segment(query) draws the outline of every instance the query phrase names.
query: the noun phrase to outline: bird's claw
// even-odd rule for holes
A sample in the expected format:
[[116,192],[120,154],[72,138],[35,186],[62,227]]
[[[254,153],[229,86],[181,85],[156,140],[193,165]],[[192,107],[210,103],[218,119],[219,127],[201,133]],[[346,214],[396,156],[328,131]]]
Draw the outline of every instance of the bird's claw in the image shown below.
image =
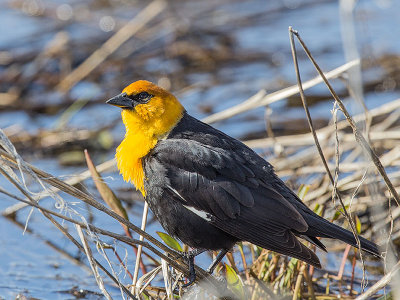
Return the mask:
[[[188,281],[188,282],[181,285],[183,289],[184,288],[189,287],[191,285],[195,282],[196,278],[196,274],[194,272],[193,274],[189,274]],[[179,280],[182,282],[184,282],[184,280]]]
[[184,258],[186,258],[188,264],[189,270],[189,276],[187,277],[189,281],[181,286],[184,288],[185,288],[189,286],[194,283],[196,279],[196,275],[194,265],[194,261],[195,253],[187,252],[186,253],[184,256]]
[[187,262],[189,269],[189,275],[187,278],[189,281],[181,286],[184,288],[185,288],[191,285],[195,282],[196,278],[196,276],[194,264],[194,257],[205,251],[202,249],[195,249],[197,250],[186,252],[180,252],[180,254],[181,258],[185,259]]

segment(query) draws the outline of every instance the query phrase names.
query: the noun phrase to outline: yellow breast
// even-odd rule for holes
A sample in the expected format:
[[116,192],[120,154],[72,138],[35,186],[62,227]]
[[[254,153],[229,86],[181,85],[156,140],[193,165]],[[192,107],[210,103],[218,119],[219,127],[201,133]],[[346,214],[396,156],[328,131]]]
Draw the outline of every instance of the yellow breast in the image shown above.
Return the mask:
[[157,141],[156,139],[145,138],[144,136],[138,135],[127,135],[117,149],[116,152],[117,165],[124,180],[128,182],[131,181],[135,185],[136,189],[140,191],[145,198],[146,192],[144,188],[144,173],[143,169],[142,158],[156,145]]

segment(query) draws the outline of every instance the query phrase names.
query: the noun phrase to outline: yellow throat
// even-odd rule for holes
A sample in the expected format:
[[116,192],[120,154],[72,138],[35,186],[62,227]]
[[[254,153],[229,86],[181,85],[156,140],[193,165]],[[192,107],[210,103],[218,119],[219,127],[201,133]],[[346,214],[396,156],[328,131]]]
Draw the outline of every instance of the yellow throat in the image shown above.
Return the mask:
[[181,119],[183,115],[184,109],[175,96],[159,87],[147,81],[136,81],[123,90],[128,95],[133,95],[145,91],[153,96],[148,103],[136,105],[133,109],[122,109],[122,119],[126,129],[125,138],[118,147],[116,151],[117,166],[125,181],[131,181],[144,197],[146,197],[146,192],[144,188],[144,182],[145,178],[143,168],[142,158],[146,156],[156,145],[159,140],[165,138]]

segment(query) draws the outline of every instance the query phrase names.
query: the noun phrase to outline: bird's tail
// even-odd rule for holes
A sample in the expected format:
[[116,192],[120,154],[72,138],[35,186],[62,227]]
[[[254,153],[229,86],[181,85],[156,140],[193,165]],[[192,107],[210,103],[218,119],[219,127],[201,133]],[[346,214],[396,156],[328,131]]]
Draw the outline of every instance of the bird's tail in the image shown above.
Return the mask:
[[[314,237],[319,237],[339,239],[340,240],[357,248],[358,246],[355,238],[352,232],[349,231],[322,218],[316,215],[307,215],[307,222],[309,226],[309,230],[303,234]],[[381,255],[377,245],[374,243],[358,235],[362,250],[363,250],[377,257],[381,257]]]

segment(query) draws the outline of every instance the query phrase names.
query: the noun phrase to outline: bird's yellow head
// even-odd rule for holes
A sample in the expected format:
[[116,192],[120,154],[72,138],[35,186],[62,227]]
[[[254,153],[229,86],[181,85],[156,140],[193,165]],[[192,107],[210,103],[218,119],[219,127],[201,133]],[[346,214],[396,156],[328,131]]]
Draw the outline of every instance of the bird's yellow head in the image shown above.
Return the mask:
[[165,138],[180,120],[185,110],[176,97],[169,92],[148,81],[141,80],[133,83],[126,87],[122,93],[108,100],[106,103],[122,108],[122,119],[126,129],[126,133],[124,139],[117,149],[116,156],[119,169],[125,181],[132,181],[145,197],[144,182],[144,176],[142,162],[142,158],[148,154],[155,146],[159,140]]
[[108,100],[106,103],[122,108],[122,118],[128,132],[132,129],[137,130],[150,135],[162,136],[169,132],[173,124],[174,126],[181,117],[184,110],[182,106],[173,94],[148,81],[140,80],[131,84],[124,89],[122,93]]

